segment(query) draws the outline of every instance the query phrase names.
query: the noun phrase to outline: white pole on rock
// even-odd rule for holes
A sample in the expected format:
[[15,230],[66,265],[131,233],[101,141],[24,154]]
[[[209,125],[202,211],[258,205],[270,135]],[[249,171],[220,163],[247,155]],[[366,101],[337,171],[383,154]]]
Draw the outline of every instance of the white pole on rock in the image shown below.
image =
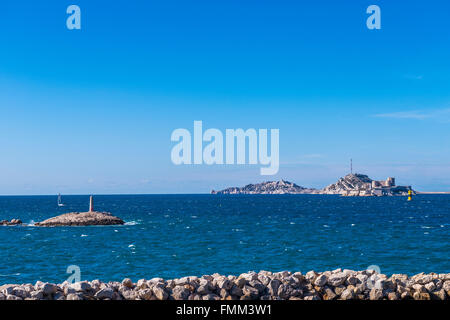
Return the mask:
[[90,199],[89,212],[93,212],[94,210],[94,206],[93,197],[91,194]]

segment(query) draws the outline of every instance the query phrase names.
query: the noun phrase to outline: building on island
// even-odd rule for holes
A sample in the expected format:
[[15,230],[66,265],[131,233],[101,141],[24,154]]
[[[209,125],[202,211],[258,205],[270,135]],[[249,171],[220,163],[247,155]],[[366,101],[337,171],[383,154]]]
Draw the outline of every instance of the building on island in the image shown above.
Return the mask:
[[366,175],[355,173],[351,173],[344,177],[339,179],[336,183],[324,188],[322,193],[331,194],[340,194],[344,196],[382,196],[403,195],[407,195],[409,190],[412,190],[410,186],[397,186],[394,177],[389,177],[385,180],[372,180]]

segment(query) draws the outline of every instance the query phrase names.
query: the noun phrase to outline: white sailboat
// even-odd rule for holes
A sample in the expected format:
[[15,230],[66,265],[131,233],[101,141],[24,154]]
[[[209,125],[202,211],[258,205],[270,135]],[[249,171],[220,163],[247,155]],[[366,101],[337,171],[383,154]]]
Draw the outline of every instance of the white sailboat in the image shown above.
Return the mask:
[[57,203],[59,207],[62,207],[66,205],[62,203],[61,198],[61,194],[58,194],[58,198]]

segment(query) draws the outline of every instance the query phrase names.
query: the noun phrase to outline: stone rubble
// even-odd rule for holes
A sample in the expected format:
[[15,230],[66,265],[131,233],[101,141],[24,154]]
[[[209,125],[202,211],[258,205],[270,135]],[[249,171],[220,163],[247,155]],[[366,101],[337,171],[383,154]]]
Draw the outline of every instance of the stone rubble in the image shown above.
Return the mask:
[[404,300],[408,299],[419,300],[450,300],[450,274],[422,273],[410,277],[404,274],[394,274],[390,277],[371,270],[357,271],[337,269],[333,271],[318,272],[310,271],[304,275],[300,272],[293,273],[286,271],[274,273],[266,271],[244,273],[238,276],[214,274],[200,277],[192,276],[169,280],[155,278],[148,280],[142,279],[133,284],[132,279],[126,278],[121,282],[112,282],[104,283],[98,280],[80,282],[71,284],[66,281],[60,284],[46,283],[39,281],[34,284],[7,284],[0,286],[0,300]]

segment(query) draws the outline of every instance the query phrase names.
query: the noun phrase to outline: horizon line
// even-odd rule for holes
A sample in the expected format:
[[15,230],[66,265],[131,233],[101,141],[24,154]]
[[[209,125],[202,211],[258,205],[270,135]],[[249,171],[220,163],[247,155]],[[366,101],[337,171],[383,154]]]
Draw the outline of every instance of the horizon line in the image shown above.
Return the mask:
[[[295,193],[273,194],[265,194],[261,193],[257,194],[214,194],[210,193],[112,193],[108,194],[104,193],[95,194],[97,193],[70,194],[72,193],[65,194],[61,194],[61,196],[135,196],[158,195],[202,195],[227,196],[240,195],[238,196],[247,195],[251,196],[260,195],[276,196],[283,195],[297,195],[304,196],[302,195],[325,196],[339,196],[339,194],[328,194],[306,193]],[[58,194],[9,194],[0,194],[0,197],[37,197],[41,196],[45,197],[58,196]],[[417,195],[422,194],[426,194],[430,195],[437,194],[435,195],[444,194],[450,194],[450,191],[416,191]]]

